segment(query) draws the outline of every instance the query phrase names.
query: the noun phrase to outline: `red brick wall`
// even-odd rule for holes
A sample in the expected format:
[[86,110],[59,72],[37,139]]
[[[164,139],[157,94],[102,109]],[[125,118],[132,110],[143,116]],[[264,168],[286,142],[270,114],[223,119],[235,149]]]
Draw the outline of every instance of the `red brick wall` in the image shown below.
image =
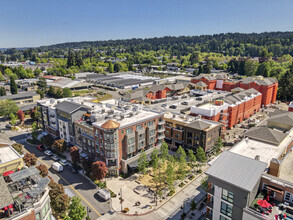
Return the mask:
[[289,107],[288,110],[289,111],[293,112],[293,107]]
[[36,219],[35,214],[35,210],[32,210],[34,211],[30,211],[32,212],[26,216],[20,219],[23,220],[35,220]]
[[209,81],[205,78],[203,77],[200,79],[191,79],[191,83],[195,83],[194,84],[201,81],[205,83],[206,85],[207,83],[207,89],[210,89],[215,90],[216,88],[216,80],[213,80]]

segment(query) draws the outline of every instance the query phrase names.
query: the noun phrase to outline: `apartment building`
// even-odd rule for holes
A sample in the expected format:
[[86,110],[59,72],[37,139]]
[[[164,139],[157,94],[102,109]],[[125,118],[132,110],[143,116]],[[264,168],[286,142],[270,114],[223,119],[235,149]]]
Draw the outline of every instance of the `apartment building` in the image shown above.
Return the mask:
[[140,153],[144,151],[149,156],[154,149],[160,147],[165,137],[164,133],[165,129],[164,125],[163,114],[158,112],[144,110],[141,105],[115,101],[115,103],[111,104],[107,103],[100,106],[94,106],[90,113],[92,124],[94,128],[96,153],[98,157],[105,162],[108,167],[108,171],[110,175],[117,176],[121,172],[126,174],[129,170],[137,168],[137,162]]
[[238,87],[242,88],[246,90],[252,88],[253,88],[261,93],[262,95],[261,105],[267,106],[268,104],[273,103],[276,101],[278,85],[277,79],[273,78],[265,78],[261,76],[249,77],[239,80],[233,80],[222,78],[218,78],[212,74],[200,74],[199,76],[195,77],[191,80],[192,83],[196,83],[201,81],[205,83],[206,84],[208,89],[227,91],[231,92],[230,91]]
[[39,171],[34,167],[30,167],[16,172],[9,175],[9,180],[0,175],[0,185],[1,189],[0,194],[0,219],[17,220],[49,220],[53,219],[50,204],[49,191],[49,187],[48,185],[50,181],[48,177],[43,178],[39,175]]
[[216,122],[209,120],[203,119],[200,117],[195,117],[187,115],[171,113],[167,113],[164,115],[165,125],[165,141],[171,149],[176,149],[180,146],[186,149],[191,149],[195,152],[198,147],[201,147],[207,152],[211,151],[216,141],[221,135],[221,131],[222,127],[221,123]]
[[51,99],[45,99],[37,101],[38,113],[39,114],[38,119],[39,125],[42,129],[50,134],[55,138],[59,138],[65,139],[67,143],[75,144],[75,137],[74,139],[75,134],[73,122],[80,120],[83,114],[86,113],[89,107],[84,105],[85,102],[92,100],[92,98],[86,97],[73,97],[75,98]]
[[261,177],[267,166],[266,163],[227,151],[224,151],[213,163],[206,173],[208,176],[207,212],[206,217],[209,219],[218,220],[243,219],[243,209],[250,206],[251,203],[255,200],[261,179]]
[[201,105],[197,106],[192,106],[190,110],[190,115],[196,116],[200,115],[202,118],[212,120],[223,124],[223,130],[232,128],[235,124],[240,123],[244,120],[249,118],[252,115],[259,111],[261,107],[262,94],[253,88],[252,88],[235,94],[233,94],[225,97],[225,98],[211,102],[206,102]]

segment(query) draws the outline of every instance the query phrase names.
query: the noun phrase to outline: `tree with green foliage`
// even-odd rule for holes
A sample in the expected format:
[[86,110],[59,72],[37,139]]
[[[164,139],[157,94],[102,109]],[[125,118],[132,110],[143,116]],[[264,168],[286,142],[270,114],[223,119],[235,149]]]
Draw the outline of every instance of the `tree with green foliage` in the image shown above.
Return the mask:
[[0,115],[3,116],[7,117],[10,116],[11,113],[15,115],[16,115],[16,114],[19,109],[19,108],[15,103],[14,101],[7,99],[5,100],[0,100]]
[[79,197],[75,196],[72,199],[71,197],[71,202],[69,206],[68,213],[68,215],[63,219],[74,220],[83,220],[85,217],[87,213],[85,208],[81,203],[81,199]]
[[14,77],[11,77],[10,80],[10,88],[11,94],[17,94],[18,92],[17,84],[16,83]]
[[166,182],[169,190],[172,191],[174,190],[174,185],[176,178],[176,176],[174,168],[174,163],[170,162],[169,160],[167,163],[167,167],[165,172],[166,174]]
[[69,49],[67,60],[67,66],[68,68],[75,65],[75,57],[71,49]]
[[1,86],[0,89],[0,96],[5,96],[6,94],[6,90],[4,86]]
[[180,180],[182,180],[186,177],[187,167],[186,161],[184,157],[184,160],[182,156],[180,157],[181,159],[179,162],[178,168],[177,171],[177,175]]
[[250,60],[246,60],[248,61],[245,61],[244,68],[244,72],[246,76],[253,76],[255,75],[258,68],[258,64],[260,64],[256,61]]
[[120,72],[122,69],[123,68],[121,63],[116,62],[114,65],[114,72]]
[[64,98],[68,97],[72,97],[72,93],[70,89],[71,88],[63,88],[63,93],[62,97]]
[[4,81],[5,79],[3,75],[1,69],[0,71],[0,81]]
[[145,153],[146,152],[142,152],[139,156],[138,161],[138,168],[139,172],[145,174],[147,166],[148,166],[148,162],[147,157]]
[[166,160],[167,160],[169,155],[168,144],[165,142],[163,142],[160,148],[161,154],[161,159]]
[[178,161],[182,160],[183,158],[185,161],[186,155],[185,151],[180,145],[178,149],[176,152],[175,157],[177,160]]
[[286,71],[284,75],[280,78],[279,82],[278,99],[282,100],[283,101],[292,101],[293,99],[293,94],[292,90],[293,86],[293,62],[288,71]]
[[44,90],[45,92],[47,88],[47,84],[46,79],[41,77],[37,82],[38,89],[44,92]]
[[114,71],[114,67],[112,63],[113,62],[109,62],[108,71],[111,73],[115,72]]
[[16,123],[16,119],[17,120],[16,116],[11,112],[9,115],[10,120],[10,124],[13,125],[17,124]]
[[265,77],[269,77],[270,75],[270,66],[268,62],[262,62],[259,66],[257,70],[257,75],[261,75]]
[[151,154],[151,163],[153,170],[156,170],[158,167],[158,163],[159,159],[158,154],[159,156],[159,152],[157,148],[155,148]]
[[196,156],[194,154],[193,150],[188,150],[188,159],[191,164],[194,164],[196,161]]
[[223,146],[223,143],[221,137],[219,136],[215,144],[214,149],[217,154],[219,154]]
[[37,129],[38,131],[38,126],[37,122],[34,122],[32,125],[32,134],[31,132],[32,139],[34,143],[37,141],[38,136]]
[[83,64],[83,62],[82,57],[80,53],[81,52],[76,51],[75,54],[75,65],[79,66],[80,68]]
[[196,158],[198,162],[198,165],[196,166],[200,167],[202,166],[205,161],[206,163],[206,156],[204,151],[202,147],[198,147],[200,148],[197,148],[196,154]]
[[49,176],[48,175],[48,169],[46,165],[42,164],[41,164],[38,166],[35,167],[41,172],[39,174],[43,177]]
[[34,72],[33,72],[35,77],[39,77],[42,72],[40,69],[35,69]]
[[52,147],[53,145],[55,140],[54,139],[50,134],[45,135],[42,139],[42,144],[47,147]]
[[10,79],[13,74],[13,72],[8,68],[6,68],[4,72],[4,75],[8,76]]

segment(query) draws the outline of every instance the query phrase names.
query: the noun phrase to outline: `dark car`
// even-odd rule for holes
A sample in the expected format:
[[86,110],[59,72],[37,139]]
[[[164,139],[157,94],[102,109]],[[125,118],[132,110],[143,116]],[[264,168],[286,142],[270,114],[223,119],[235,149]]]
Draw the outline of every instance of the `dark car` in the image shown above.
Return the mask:
[[188,105],[188,102],[186,101],[180,103],[183,105]]
[[196,100],[198,101],[202,101],[202,98],[201,97],[197,97]]
[[37,148],[39,151],[45,151],[47,149],[42,145],[38,145]]
[[174,109],[178,108],[177,107],[176,105],[172,105],[170,106],[169,107],[169,108]]
[[166,104],[162,104],[161,107],[166,107],[168,105]]
[[70,169],[70,171],[74,174],[78,173],[78,167],[77,166],[73,164]]

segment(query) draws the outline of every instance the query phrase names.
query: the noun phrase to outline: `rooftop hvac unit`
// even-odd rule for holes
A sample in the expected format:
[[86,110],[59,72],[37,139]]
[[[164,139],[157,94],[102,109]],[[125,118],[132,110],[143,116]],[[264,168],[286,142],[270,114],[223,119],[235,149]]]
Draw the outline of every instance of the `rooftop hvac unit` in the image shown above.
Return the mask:
[[133,112],[130,112],[129,115],[129,117],[132,117],[133,116]]

